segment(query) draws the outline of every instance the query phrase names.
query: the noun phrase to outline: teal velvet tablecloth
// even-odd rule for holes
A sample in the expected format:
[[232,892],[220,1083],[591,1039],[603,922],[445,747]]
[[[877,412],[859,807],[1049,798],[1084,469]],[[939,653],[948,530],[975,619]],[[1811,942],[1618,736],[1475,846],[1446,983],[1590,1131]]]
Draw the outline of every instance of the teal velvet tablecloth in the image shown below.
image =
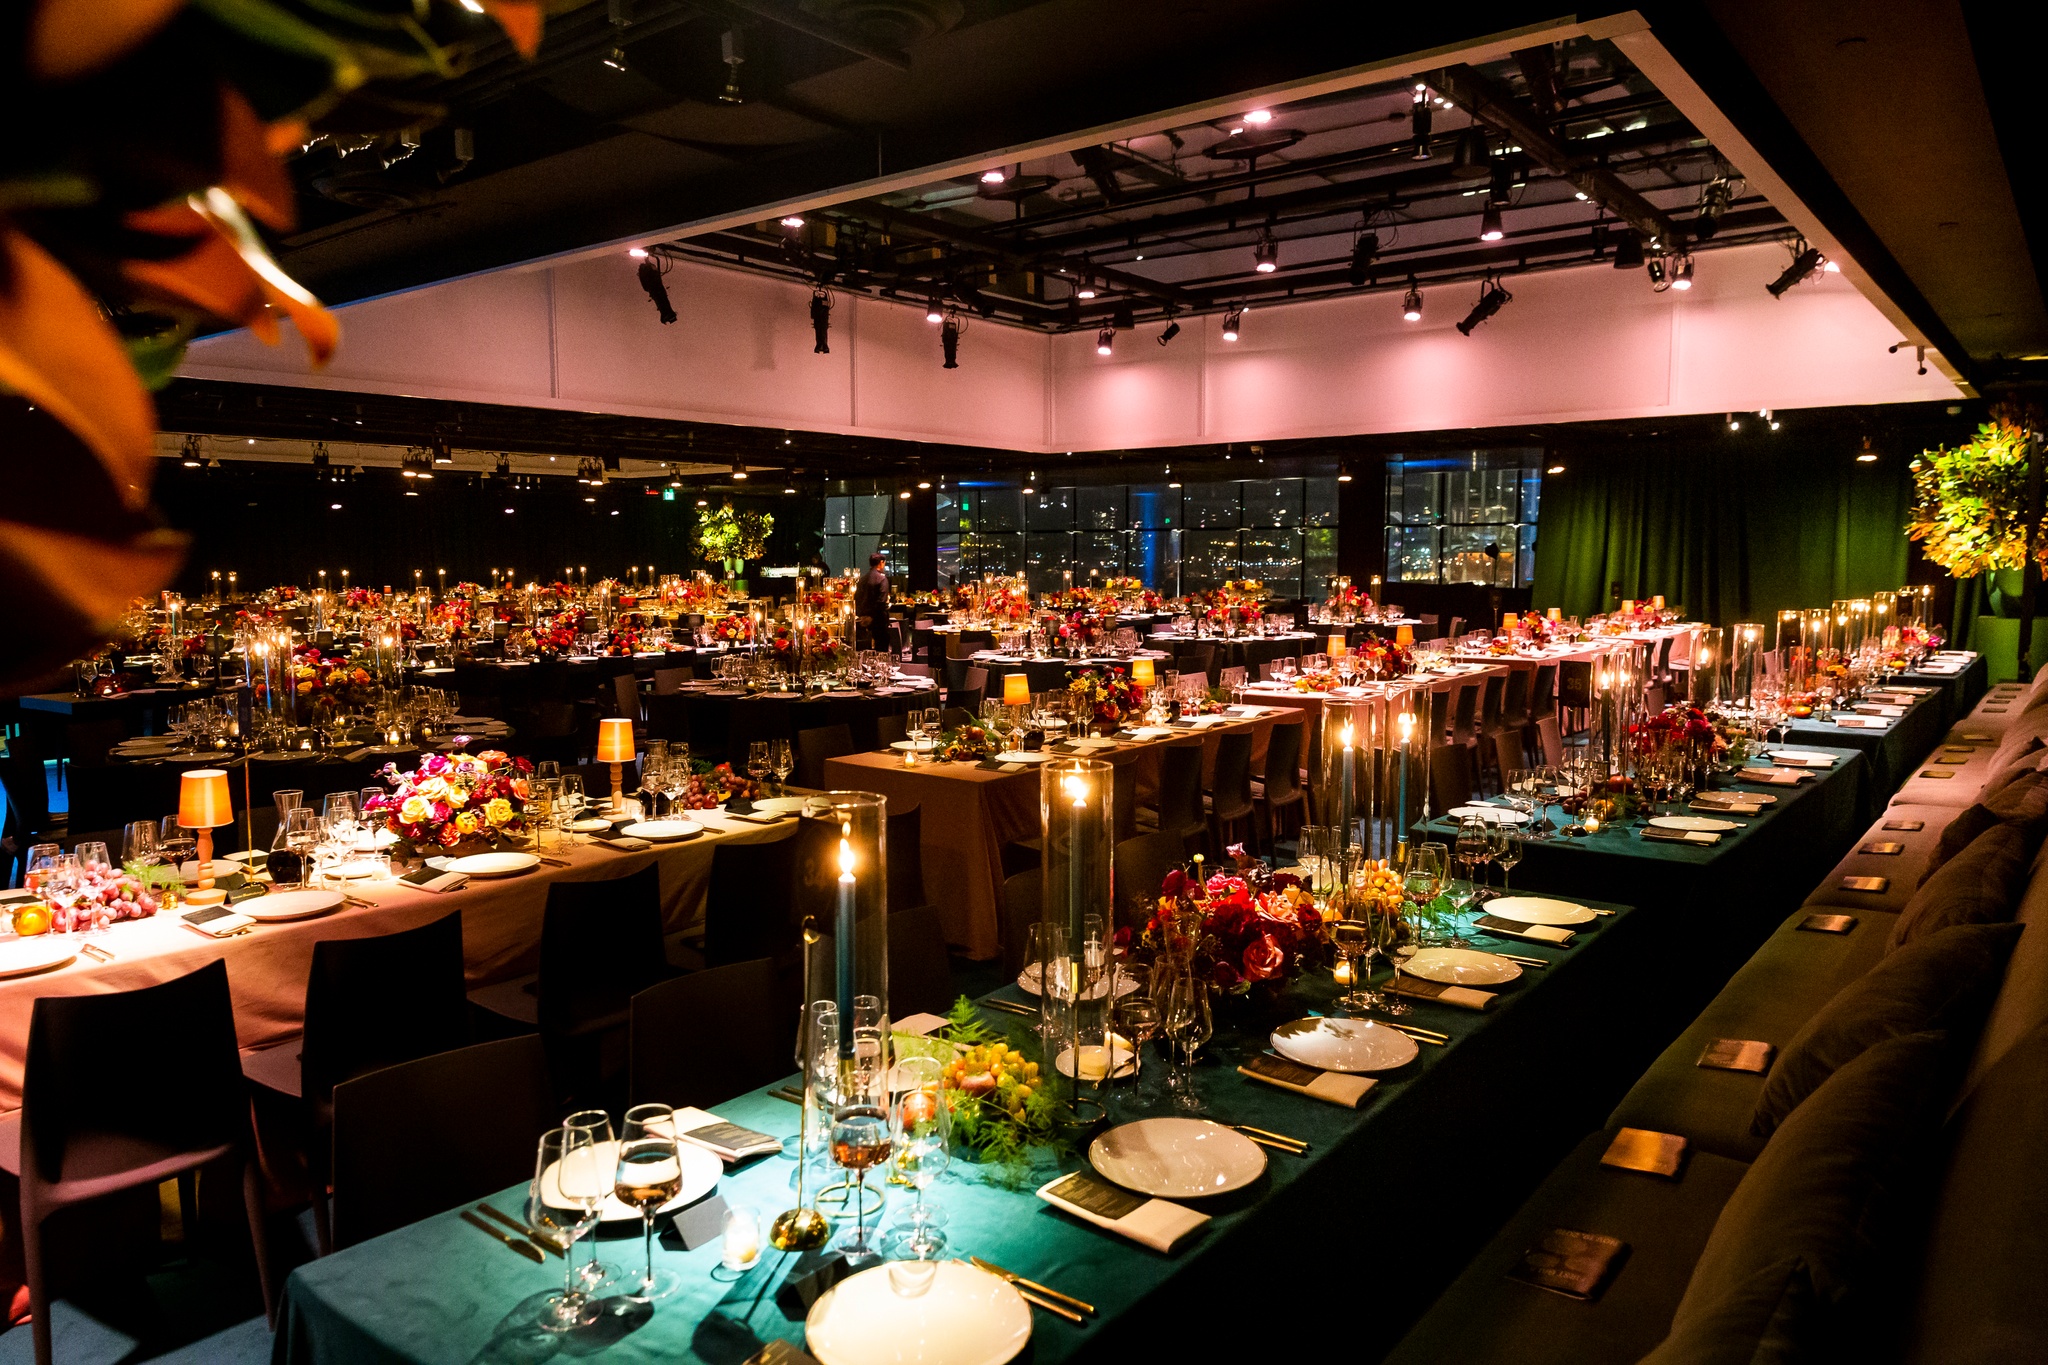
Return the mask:
[[[1485,1015],[1421,1001],[1407,1018],[1453,1037],[1382,1080],[1357,1112],[1267,1088],[1237,1075],[1235,1065],[1264,1046],[1271,1024],[1329,1004],[1327,976],[1299,985],[1278,1011],[1241,1019],[1226,1007],[1197,1077],[1213,1118],[1256,1124],[1312,1143],[1305,1158],[1270,1151],[1268,1173],[1250,1190],[1203,1203],[1215,1220],[1198,1240],[1165,1257],[1071,1219],[1034,1198],[1036,1185],[1081,1162],[1044,1156],[1023,1188],[1006,1188],[995,1170],[959,1159],[932,1193],[948,1215],[949,1255],[978,1255],[1095,1303],[1100,1316],[1082,1328],[1037,1311],[1028,1359],[1038,1364],[1119,1356],[1214,1358],[1219,1334],[1274,1338],[1274,1323],[1302,1310],[1287,1338],[1321,1351],[1337,1336],[1369,1359],[1397,1338],[1575,1139],[1596,1123],[1661,1042],[1631,1024],[1640,995],[1660,981],[1659,918],[1618,906],[1568,950],[1517,943],[1493,945],[1555,964],[1526,971]],[[562,1262],[534,1266],[449,1212],[298,1268],[286,1283],[275,1347],[276,1365],[477,1365],[575,1358],[627,1363],[692,1361],[737,1365],[773,1337],[802,1344],[802,1306],[786,1302],[816,1261],[773,1253],[737,1281],[714,1279],[719,1247],[656,1250],[686,1286],[647,1317],[547,1339],[527,1326],[535,1299],[560,1283]],[[719,1192],[770,1217],[790,1204],[793,1159],[772,1157],[728,1173]],[[758,1091],[715,1107],[724,1118],[793,1139],[796,1107]],[[638,1265],[638,1233],[604,1243],[608,1262]],[[1027,1020],[987,1011],[987,1022],[1023,1042]],[[491,1202],[517,1216],[525,1189],[504,1190]],[[459,1154],[392,1153],[392,1160],[460,1160]]]
[[1871,821],[1915,766],[1942,740],[1952,722],[1954,701],[1947,687],[1932,680],[1901,684],[1932,689],[1906,708],[1906,715],[1893,719],[1858,717],[1881,721],[1880,728],[1844,728],[1832,720],[1801,719],[1791,722],[1786,748],[1823,747],[1856,750],[1864,754],[1868,769],[1865,787],[1864,816]]

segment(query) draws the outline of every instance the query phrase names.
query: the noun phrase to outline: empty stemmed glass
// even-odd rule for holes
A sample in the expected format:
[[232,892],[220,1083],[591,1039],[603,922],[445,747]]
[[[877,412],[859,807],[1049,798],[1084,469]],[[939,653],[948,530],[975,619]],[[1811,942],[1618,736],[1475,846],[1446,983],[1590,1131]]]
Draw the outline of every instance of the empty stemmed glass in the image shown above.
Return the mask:
[[649,1302],[669,1296],[680,1287],[680,1279],[672,1270],[655,1268],[652,1259],[653,1228],[657,1212],[680,1192],[682,1181],[681,1161],[674,1133],[674,1113],[667,1105],[645,1104],[626,1110],[618,1146],[613,1191],[621,1201],[641,1211],[646,1270],[641,1278],[627,1286],[626,1298]]
[[642,765],[640,776],[640,789],[644,794],[642,818],[650,821],[657,818],[658,808],[657,802],[664,789],[666,759],[657,760],[651,752]]
[[931,1057],[908,1057],[897,1063],[896,1078],[901,1088],[891,1108],[895,1175],[915,1191],[908,1232],[899,1245],[917,1259],[928,1259],[944,1247],[946,1237],[935,1229],[925,1196],[928,1188],[943,1174],[950,1160],[950,1110],[942,1091],[940,1062]]
[[1132,992],[1116,1003],[1114,1009],[1118,1030],[1131,1046],[1133,1066],[1131,1093],[1133,1100],[1141,1104],[1150,1099],[1151,1091],[1147,1088],[1142,1058],[1145,1045],[1160,1033],[1160,1014],[1158,1004],[1143,992]]
[[159,847],[158,828],[156,820],[143,820],[130,823],[124,829],[122,864],[125,869],[131,870],[156,866],[162,861],[162,855]]
[[1523,857],[1523,844],[1512,826],[1500,822],[1492,827],[1491,859],[1503,869],[1503,883],[1500,894],[1503,898],[1510,895],[1509,879],[1512,869]]
[[[614,1169],[616,1146],[613,1125],[608,1113],[602,1109],[587,1109],[572,1113],[563,1120],[563,1128],[585,1130],[598,1155],[598,1169],[605,1179],[608,1194]],[[618,1281],[619,1273],[614,1267],[601,1261],[598,1239],[592,1236],[590,1243],[590,1258],[579,1266],[576,1271],[584,1294],[595,1296]]]
[[769,742],[764,739],[750,742],[746,771],[757,787],[764,783],[772,770],[769,757],[770,749]]
[[1194,1088],[1192,1071],[1196,1054],[1209,1039],[1213,1029],[1209,997],[1209,983],[1184,969],[1174,973],[1167,983],[1162,1009],[1161,1030],[1174,1048],[1174,1065],[1168,1081],[1175,1107],[1189,1113],[1201,1113],[1205,1106]]
[[559,780],[558,802],[564,830],[569,842],[573,843],[575,836],[570,828],[579,819],[586,802],[582,776],[576,773],[566,773]]
[[595,1321],[597,1312],[589,1297],[588,1281],[572,1250],[574,1242],[596,1227],[606,1197],[611,1193],[613,1172],[606,1153],[597,1146],[589,1128],[565,1126],[543,1134],[539,1142],[535,1175],[529,1190],[527,1221],[562,1247],[568,1264],[564,1289],[546,1296],[540,1326],[549,1331],[568,1331]]
[[788,777],[795,767],[795,763],[790,741],[786,739],[775,739],[770,742],[769,762],[777,779],[778,793],[785,787]]

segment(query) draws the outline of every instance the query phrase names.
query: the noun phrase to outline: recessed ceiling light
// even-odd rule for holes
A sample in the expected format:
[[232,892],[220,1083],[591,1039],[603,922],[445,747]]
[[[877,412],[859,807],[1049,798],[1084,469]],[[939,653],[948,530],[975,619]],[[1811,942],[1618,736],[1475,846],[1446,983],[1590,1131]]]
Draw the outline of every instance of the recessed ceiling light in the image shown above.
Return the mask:
[[804,226],[805,220],[801,215],[792,214],[783,217],[780,221],[780,226],[789,229],[798,229]]
[[929,480],[920,480],[917,486],[921,490],[927,490],[933,486]]
[[981,173],[980,178],[981,183],[993,185],[1000,185],[1008,179],[1006,169],[999,167],[988,169]]
[[646,259],[649,254],[645,248],[635,247],[629,249],[628,254],[630,258],[637,259]]
[[1352,481],[1353,476],[1347,472],[1342,472],[1337,477],[1338,483],[1347,483]]
[[1269,110],[1259,109],[1246,113],[1243,117],[1244,123],[1258,125],[1268,123],[1272,118],[1272,114]]
[[330,510],[342,510],[343,504],[337,502],[330,504]]
[[515,514],[515,509],[511,507],[507,507],[503,509],[505,514]]
[[593,496],[586,496],[583,500],[587,503],[595,503],[597,499]]

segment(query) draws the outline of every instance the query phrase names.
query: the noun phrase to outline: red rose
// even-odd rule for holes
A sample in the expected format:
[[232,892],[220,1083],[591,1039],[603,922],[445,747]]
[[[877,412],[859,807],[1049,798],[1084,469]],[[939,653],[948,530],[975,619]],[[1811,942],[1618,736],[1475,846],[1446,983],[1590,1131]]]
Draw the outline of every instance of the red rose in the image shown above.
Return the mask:
[[1285,962],[1285,952],[1273,934],[1267,932],[1247,946],[1242,955],[1243,975],[1247,980],[1260,981],[1273,979],[1280,974]]
[[1228,989],[1236,985],[1240,978],[1238,971],[1227,962],[1218,961],[1212,970],[1212,983],[1221,989]]

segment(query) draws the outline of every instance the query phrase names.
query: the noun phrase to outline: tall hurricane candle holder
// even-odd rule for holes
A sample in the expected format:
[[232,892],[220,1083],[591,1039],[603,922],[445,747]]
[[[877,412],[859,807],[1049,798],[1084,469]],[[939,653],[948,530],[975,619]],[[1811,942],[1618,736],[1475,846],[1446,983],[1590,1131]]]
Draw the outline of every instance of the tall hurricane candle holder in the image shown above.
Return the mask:
[[1688,699],[1694,706],[1705,708],[1720,700],[1725,676],[1726,631],[1719,627],[1701,627],[1694,630],[1688,680]]
[[1726,628],[1725,648],[1727,679],[1725,695],[1730,702],[1746,703],[1752,698],[1758,683],[1762,681],[1762,666],[1764,627],[1759,623],[1738,622]]
[[[1039,969],[1048,1022],[1042,1077],[1062,1090],[1070,1110],[1077,1118],[1100,1116],[1113,1067],[1108,1055],[1110,1011],[1115,996],[1111,873],[1115,826],[1113,764],[1097,758],[1062,758],[1041,764],[1042,899],[1041,912],[1045,940],[1062,942],[1064,951],[1046,956]],[[1067,1063],[1058,1065],[1063,1049]]]
[[1373,837],[1371,814],[1382,768],[1381,755],[1388,747],[1386,697],[1378,693],[1368,696],[1326,698],[1322,709],[1315,780],[1317,808],[1323,819],[1334,828],[1338,854]]

